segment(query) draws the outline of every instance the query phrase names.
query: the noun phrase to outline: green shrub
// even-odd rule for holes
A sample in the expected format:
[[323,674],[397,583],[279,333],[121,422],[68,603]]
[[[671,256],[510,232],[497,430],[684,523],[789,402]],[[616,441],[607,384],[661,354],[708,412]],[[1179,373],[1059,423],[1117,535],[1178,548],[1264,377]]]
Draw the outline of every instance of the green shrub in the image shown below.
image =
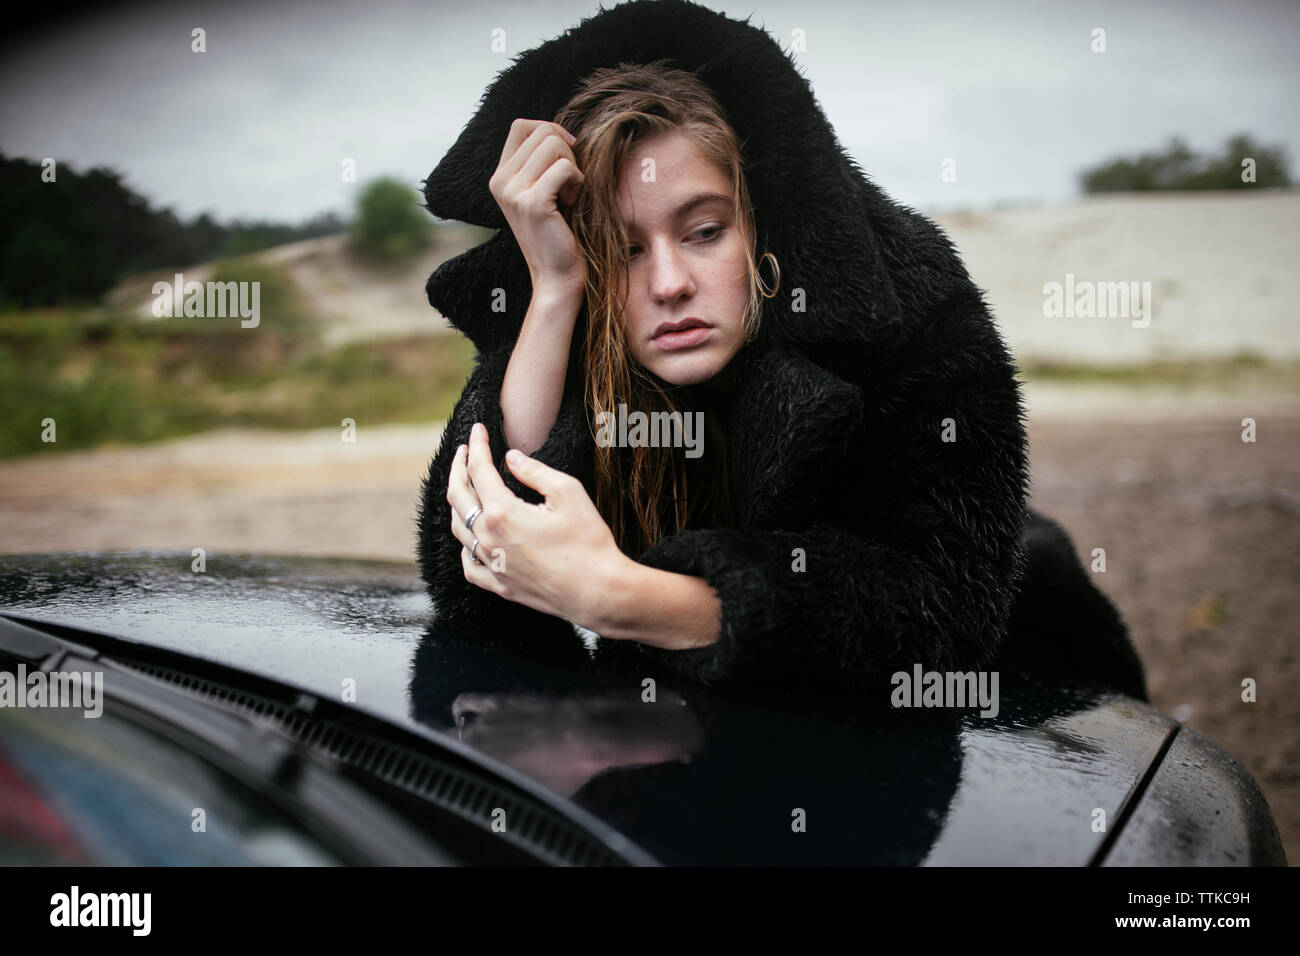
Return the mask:
[[[1136,157],[1111,160],[1085,171],[1080,178],[1083,192],[1217,190],[1241,188],[1250,186],[1281,187],[1292,186],[1284,147],[1263,145],[1245,133],[1229,138],[1219,155],[1197,155],[1178,137],[1172,138],[1162,151],[1142,154]],[[1254,182],[1243,182],[1243,162],[1247,157],[1255,161]]]
[[362,257],[378,262],[401,263],[427,247],[431,237],[432,226],[429,216],[418,203],[416,190],[392,178],[381,178],[371,182],[363,189],[358,204],[358,214],[351,236],[352,248]]

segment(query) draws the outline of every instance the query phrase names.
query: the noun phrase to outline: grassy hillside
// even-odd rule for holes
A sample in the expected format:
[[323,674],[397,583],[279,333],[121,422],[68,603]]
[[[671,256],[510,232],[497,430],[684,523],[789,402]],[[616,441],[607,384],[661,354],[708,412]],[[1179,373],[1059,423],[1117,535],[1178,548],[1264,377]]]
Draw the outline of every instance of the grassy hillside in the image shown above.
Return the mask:
[[429,421],[447,415],[472,366],[473,347],[460,335],[406,335],[326,346],[320,326],[282,266],[257,256],[213,264],[209,277],[217,281],[260,281],[260,322],[256,328],[242,328],[238,318],[142,318],[138,306],[35,310],[0,314],[0,403],[7,412],[0,420],[0,458],[33,453],[51,447],[42,440],[44,419],[55,420],[58,449],[151,441],[229,425],[292,429],[338,425],[344,417],[364,424]]

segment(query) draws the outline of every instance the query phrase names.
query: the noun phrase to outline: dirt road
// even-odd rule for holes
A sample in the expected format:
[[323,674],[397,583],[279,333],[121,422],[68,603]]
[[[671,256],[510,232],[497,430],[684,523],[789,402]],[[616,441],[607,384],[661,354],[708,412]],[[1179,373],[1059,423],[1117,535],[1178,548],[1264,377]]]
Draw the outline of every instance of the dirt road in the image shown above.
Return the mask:
[[[1153,704],[1208,737],[1239,760],[1256,777],[1274,813],[1290,863],[1300,865],[1300,658],[1300,407],[1292,402],[1259,411],[1247,404],[1246,412],[1234,405],[1217,415],[1193,409],[1174,416],[1089,418],[1039,417],[1032,426],[1033,503],[1068,529],[1087,568],[1094,548],[1105,548],[1107,570],[1093,579],[1121,610],[1145,665]],[[1256,418],[1257,442],[1242,443],[1241,418]],[[1248,676],[1257,682],[1257,702],[1242,701],[1242,680]]]

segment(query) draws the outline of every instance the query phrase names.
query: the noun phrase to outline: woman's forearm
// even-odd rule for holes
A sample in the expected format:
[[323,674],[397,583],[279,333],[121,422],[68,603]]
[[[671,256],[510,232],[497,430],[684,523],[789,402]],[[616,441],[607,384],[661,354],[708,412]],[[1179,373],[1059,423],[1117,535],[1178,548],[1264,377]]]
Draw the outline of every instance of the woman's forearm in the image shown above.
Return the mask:
[[622,640],[632,640],[669,650],[681,650],[706,646],[716,642],[720,635],[722,616],[721,604],[714,589],[702,578],[652,568],[629,559],[608,571],[601,581],[590,624],[578,622],[603,637]]
[[582,287],[537,286],[535,290],[503,380],[500,398],[503,429],[508,445],[530,456],[545,442],[557,419],[561,403],[574,327],[584,291]]

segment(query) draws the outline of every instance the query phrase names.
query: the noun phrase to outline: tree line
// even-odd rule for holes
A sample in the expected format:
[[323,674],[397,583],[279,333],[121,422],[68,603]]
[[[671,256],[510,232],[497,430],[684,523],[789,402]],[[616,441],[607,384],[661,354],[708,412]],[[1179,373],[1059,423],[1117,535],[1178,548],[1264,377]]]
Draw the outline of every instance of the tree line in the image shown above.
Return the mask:
[[1079,183],[1086,194],[1119,191],[1161,191],[1222,190],[1252,187],[1291,187],[1286,152],[1283,147],[1263,144],[1247,134],[1239,134],[1229,138],[1218,153],[1195,153],[1181,137],[1174,137],[1161,149],[1129,158],[1113,159],[1084,171]]
[[283,243],[340,232],[347,227],[333,212],[317,216],[300,225],[238,220],[224,225],[205,212],[186,223],[168,209],[158,209],[123,183],[121,174],[107,167],[93,167],[81,173],[59,162],[53,183],[42,178],[43,166],[36,161],[0,155],[0,221],[6,225],[0,236],[0,308],[41,307],[67,301],[94,301],[126,275],[151,269],[180,267],[217,258],[246,254]]

